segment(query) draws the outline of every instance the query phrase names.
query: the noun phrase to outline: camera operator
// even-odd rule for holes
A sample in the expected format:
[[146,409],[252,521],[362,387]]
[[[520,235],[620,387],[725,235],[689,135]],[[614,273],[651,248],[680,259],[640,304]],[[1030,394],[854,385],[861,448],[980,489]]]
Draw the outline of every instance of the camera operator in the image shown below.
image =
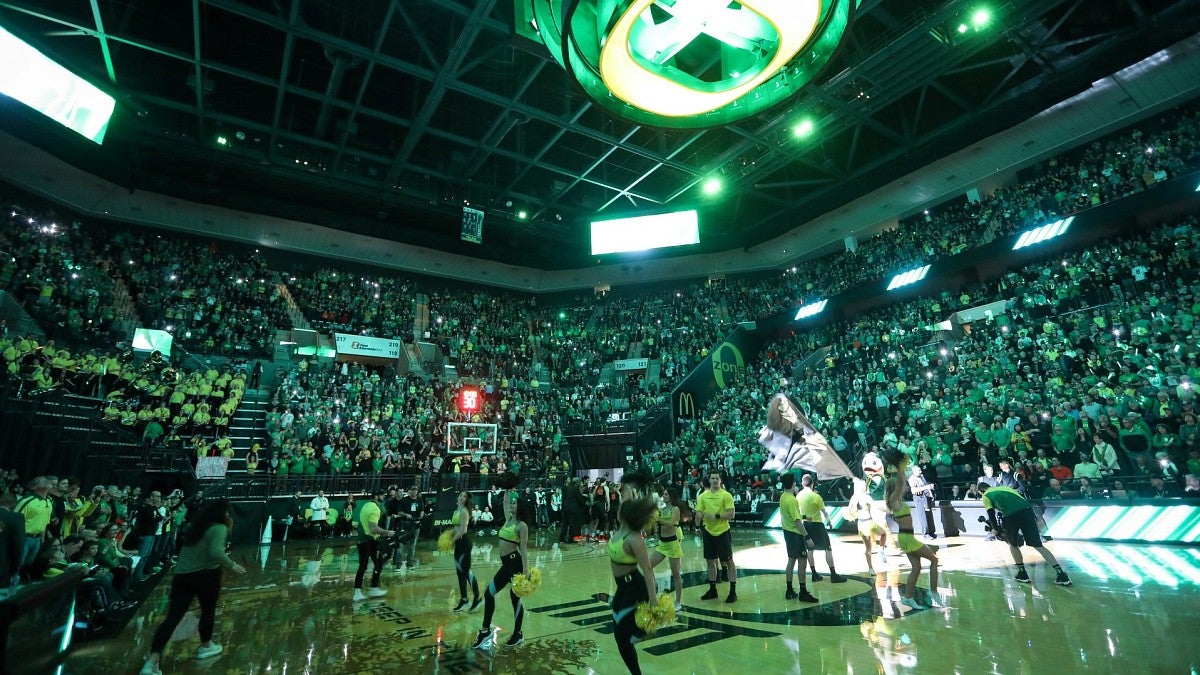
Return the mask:
[[[987,511],[988,522],[995,536],[1007,542],[1014,561],[1018,569],[1015,579],[1021,583],[1032,583],[1026,570],[1020,546],[1026,544],[1036,549],[1047,563],[1051,564],[1056,573],[1055,584],[1065,586],[1071,586],[1072,582],[1055,557],[1044,545],[1032,510],[1028,501],[1012,488],[1000,486],[992,487],[980,483],[977,488],[983,493],[982,502]],[[1002,530],[997,518],[997,511],[1003,518],[1003,526]]]
[[417,566],[416,550],[421,520],[424,513],[424,502],[420,496],[418,486],[414,485],[408,488],[406,495],[398,500],[394,519],[392,523],[400,532],[400,545],[395,552],[394,563],[398,565],[406,564],[410,570]]

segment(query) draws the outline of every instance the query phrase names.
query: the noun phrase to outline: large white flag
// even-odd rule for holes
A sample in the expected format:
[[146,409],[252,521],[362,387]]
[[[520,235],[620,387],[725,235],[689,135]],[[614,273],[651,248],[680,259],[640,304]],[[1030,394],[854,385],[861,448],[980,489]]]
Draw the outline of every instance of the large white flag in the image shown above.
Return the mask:
[[768,405],[766,425],[760,430],[759,443],[767,449],[768,457],[761,470],[782,473],[799,470],[815,473],[820,481],[843,477],[852,478],[853,474],[822,434],[818,432],[801,409],[784,394],[780,393],[774,396]]

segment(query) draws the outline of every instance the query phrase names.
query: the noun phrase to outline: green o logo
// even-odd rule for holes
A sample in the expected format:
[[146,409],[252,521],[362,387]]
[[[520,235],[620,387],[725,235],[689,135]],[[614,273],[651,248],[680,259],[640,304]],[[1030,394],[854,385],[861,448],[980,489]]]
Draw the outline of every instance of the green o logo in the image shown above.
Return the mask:
[[519,3],[517,29],[522,35],[545,45],[553,56],[598,104],[634,122],[677,128],[697,128],[720,125],[751,116],[792,98],[821,72],[834,55],[853,18],[859,0],[693,0],[666,2],[659,0],[530,0],[530,5]]
[[738,348],[730,342],[723,342],[711,353],[711,359],[714,380],[718,387],[723,389],[741,380],[745,373],[746,368],[744,362],[743,356]]

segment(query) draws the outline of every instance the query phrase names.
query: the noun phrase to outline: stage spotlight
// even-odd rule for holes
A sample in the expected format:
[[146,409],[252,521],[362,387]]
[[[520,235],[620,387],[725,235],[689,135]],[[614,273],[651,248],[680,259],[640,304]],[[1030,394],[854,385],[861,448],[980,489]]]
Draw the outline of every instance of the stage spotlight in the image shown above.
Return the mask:
[[721,179],[714,177],[705,180],[702,187],[704,194],[711,196],[721,193],[722,185]]

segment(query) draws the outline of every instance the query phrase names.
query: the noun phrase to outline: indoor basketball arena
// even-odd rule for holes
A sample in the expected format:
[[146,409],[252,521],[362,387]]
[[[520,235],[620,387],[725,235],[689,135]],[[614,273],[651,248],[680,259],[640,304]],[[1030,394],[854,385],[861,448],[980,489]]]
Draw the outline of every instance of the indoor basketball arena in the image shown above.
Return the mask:
[[1200,531],[1200,1],[1189,0],[3,0],[0,15],[0,671],[13,674],[210,673],[736,673],[1196,673]]

